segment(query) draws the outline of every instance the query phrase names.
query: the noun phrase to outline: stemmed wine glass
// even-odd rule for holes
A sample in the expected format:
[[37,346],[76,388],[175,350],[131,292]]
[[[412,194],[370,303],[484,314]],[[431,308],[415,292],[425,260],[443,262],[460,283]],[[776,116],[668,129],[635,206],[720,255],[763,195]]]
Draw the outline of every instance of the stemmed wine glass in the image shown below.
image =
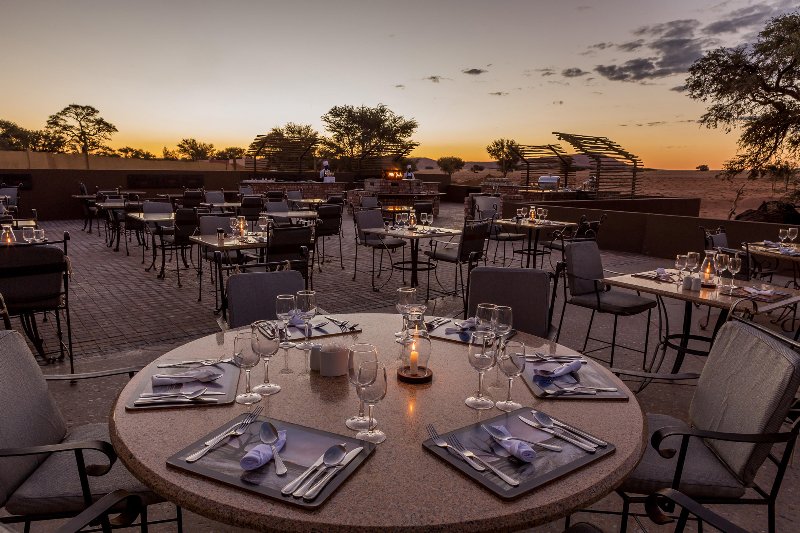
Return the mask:
[[694,274],[694,270],[699,267],[698,262],[699,258],[699,254],[696,252],[687,252],[686,268],[690,273],[690,278]]
[[252,388],[253,392],[259,393],[263,395],[270,395],[280,392],[281,387],[274,383],[270,383],[269,378],[269,362],[271,358],[279,350],[279,342],[280,332],[273,322],[263,320],[254,322],[251,327],[252,333],[252,346],[254,351],[264,359],[264,382]]
[[427,225],[427,213],[420,213],[420,223],[423,227]]
[[548,216],[549,212],[547,208],[542,208],[542,216],[543,220],[546,220]]
[[428,226],[433,226],[434,220],[434,215],[432,212],[427,214]]
[[492,319],[496,307],[494,304],[486,303],[481,303],[477,305],[475,318],[476,322],[475,327],[476,331],[486,332],[491,333],[493,328]]
[[249,405],[258,402],[262,399],[261,395],[250,390],[250,369],[257,365],[260,358],[253,348],[253,333],[249,331],[238,333],[234,340],[234,363],[239,367],[245,369],[246,375],[246,391],[236,396],[235,400],[237,403]]
[[524,343],[517,341],[507,341],[503,347],[497,359],[497,364],[501,372],[507,377],[508,383],[508,390],[506,400],[497,402],[495,405],[498,409],[508,412],[521,408],[522,404],[512,401],[511,396],[512,386],[514,378],[522,374],[525,368],[526,358],[525,347]]
[[678,272],[678,276],[679,282],[683,280],[683,272],[686,268],[687,256],[682,254],[677,254],[675,262],[675,267]]
[[720,286],[721,291],[724,287],[723,279],[721,276],[724,271],[728,268],[728,255],[721,252],[717,252],[714,257],[716,273],[717,274],[718,282]]
[[360,384],[359,386],[358,375],[359,369],[364,362],[373,362],[377,363],[377,350],[373,345],[364,343],[358,343],[351,346],[348,351],[348,377],[350,382],[356,387],[356,391],[360,401],[358,415],[349,417],[345,422],[346,426],[350,429],[358,431],[370,428],[372,423],[369,418],[364,416],[364,409],[365,403],[359,392]]
[[736,274],[740,271],[741,267],[742,260],[740,256],[737,254],[730,257],[728,261],[728,269],[732,275],[730,288],[731,292],[737,288],[734,283],[735,278]]
[[536,209],[536,217],[538,220],[539,221],[543,221],[543,208],[539,207],[537,208]]
[[465,400],[465,404],[471,408],[480,410],[487,409],[491,409],[494,405],[493,400],[487,395],[483,395],[483,385],[484,375],[486,371],[492,368],[495,364],[494,334],[488,331],[477,331],[472,333],[468,353],[469,361],[472,367],[478,371],[478,392]]
[[265,233],[269,223],[267,217],[262,215],[258,219],[257,224],[261,231],[262,235]]
[[285,350],[285,355],[288,356],[288,350],[296,346],[296,344],[288,340],[288,325],[296,310],[296,300],[294,295],[290,294],[281,294],[276,297],[276,317],[282,322],[283,328],[283,340],[279,346]]
[[231,236],[236,236],[237,233],[238,221],[237,217],[230,217],[229,220],[229,226],[231,230]]
[[302,290],[296,292],[296,303],[297,311],[304,323],[304,341],[296,346],[298,349],[310,351],[313,346],[309,340],[310,327],[309,322],[316,314],[317,309],[315,295],[315,291],[307,290]]
[[368,407],[368,428],[360,431],[356,434],[356,438],[377,444],[386,440],[386,436],[384,432],[374,429],[377,425],[373,417],[373,407],[386,396],[387,390],[387,374],[385,365],[376,361],[367,361],[360,365],[358,372],[357,380],[359,384],[357,390],[359,397]]
[[399,314],[401,314],[403,322],[401,330],[394,333],[395,337],[401,337],[405,334],[407,317],[411,306],[415,304],[417,290],[416,288],[406,287],[401,287],[397,289],[398,296],[398,300],[396,304],[396,308]]
[[34,239],[34,228],[32,227],[23,227],[22,234],[23,240],[27,243],[31,243]]
[[493,310],[491,319],[492,329],[499,339],[501,347],[503,343],[503,336],[512,329],[513,321],[513,317],[512,308],[508,306],[504,306],[496,305]]
[[794,242],[798,235],[798,228],[796,227],[790,227],[788,230],[788,237],[791,241],[791,246],[794,247]]
[[787,228],[780,228],[779,231],[778,235],[779,239],[781,242],[781,246],[785,246],[785,241],[788,237],[788,232]]

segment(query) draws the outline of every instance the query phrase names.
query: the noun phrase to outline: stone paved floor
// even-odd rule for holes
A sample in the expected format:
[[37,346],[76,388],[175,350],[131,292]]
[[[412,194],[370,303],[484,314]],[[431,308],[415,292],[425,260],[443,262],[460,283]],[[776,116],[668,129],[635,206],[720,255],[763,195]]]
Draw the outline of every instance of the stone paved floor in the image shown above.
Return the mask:
[[[82,232],[79,221],[57,221],[42,223],[50,236],[70,231],[69,254],[72,260],[73,274],[70,290],[76,369],[80,372],[147,363],[173,347],[219,330],[217,319],[213,312],[214,292],[206,272],[203,283],[202,302],[198,302],[198,281],[191,271],[182,274],[183,288],[178,288],[173,265],[165,280],[158,280],[153,272],[144,272],[140,247],[130,242],[131,256],[105,248],[102,238]],[[315,272],[314,287],[318,292],[320,305],[329,312],[394,312],[394,290],[403,284],[398,273],[380,293],[369,289],[369,253],[359,253],[359,269],[367,271],[352,282],[354,250],[352,220],[345,216],[343,245],[346,270],[342,271],[337,262],[324,264],[322,272]],[[106,421],[113,400],[127,379],[111,378],[71,386],[63,383],[52,383],[51,390],[70,425]],[[644,410],[661,412],[685,418],[693,390],[692,386],[652,385],[637,397]],[[800,481],[797,467],[789,468],[779,500],[778,531],[794,531],[793,524],[800,515],[798,492]],[[603,252],[604,267],[613,271],[632,272],[664,266],[664,261],[632,254]],[[581,348],[590,312],[580,309],[568,308],[560,343],[577,349]],[[752,531],[766,531],[766,513],[758,507],[722,508],[725,515]],[[633,346],[642,346],[646,316],[620,319],[619,342]],[[186,531],[240,531],[191,513],[186,513]],[[445,204],[436,223],[458,228],[463,218],[461,205]],[[460,299],[440,298],[433,303],[432,314],[455,314],[460,307]],[[577,519],[591,519],[608,531],[616,530],[620,524],[616,517],[580,514]],[[595,320],[594,336],[611,337],[611,317],[601,317]],[[635,368],[641,364],[641,356],[622,351],[615,366]],[[683,303],[668,301],[667,308],[673,324],[678,324],[683,312]],[[620,499],[611,494],[593,507],[599,509],[620,509]],[[454,273],[452,266],[441,264],[439,276],[450,288]],[[690,357],[683,368],[689,371],[702,370],[703,359]],[[64,362],[43,367],[45,373],[59,373],[69,370]],[[563,520],[538,528],[534,531],[562,531]],[[52,321],[43,327],[45,338],[54,338]],[[671,528],[654,526],[645,520],[647,531],[671,531]],[[153,510],[155,515],[172,513],[168,505]],[[34,526],[34,531],[52,531],[53,524]],[[559,294],[554,321],[559,321],[562,300]],[[174,526],[153,526],[152,531],[174,531]],[[654,316],[650,342],[655,342],[657,329]],[[327,247],[328,254],[339,249],[334,245]]]

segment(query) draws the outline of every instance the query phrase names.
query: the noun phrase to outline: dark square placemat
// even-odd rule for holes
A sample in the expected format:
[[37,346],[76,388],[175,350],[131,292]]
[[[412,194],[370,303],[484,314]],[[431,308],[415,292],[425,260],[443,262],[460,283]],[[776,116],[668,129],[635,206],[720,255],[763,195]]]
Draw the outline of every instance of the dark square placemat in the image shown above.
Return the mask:
[[[488,469],[482,472],[474,469],[459,457],[436,445],[429,439],[423,442],[424,448],[459,470],[501,498],[510,500],[521,496],[544,484],[575,471],[580,468],[614,452],[615,448],[610,442],[606,448],[598,448],[595,453],[589,453],[569,443],[527,425],[517,417],[521,415],[529,419],[534,419],[529,406],[509,413],[504,413],[492,418],[449,432],[439,434],[446,439],[449,434],[455,434],[465,448],[471,451],[504,473],[520,481],[518,486],[510,486]],[[537,455],[532,463],[526,463],[506,456],[507,452],[489,436],[487,432],[481,428],[481,424],[504,425],[511,435],[528,440],[557,445],[563,449],[560,453],[535,447]]]
[[755,301],[758,301],[768,303],[774,303],[789,298],[792,294],[775,289],[772,295],[760,294],[752,294],[744,289],[743,287],[738,287],[729,293],[731,296],[745,298]]
[[[280,431],[287,430],[287,442],[279,453],[289,471],[280,477],[275,472],[274,460],[255,470],[245,472],[240,465],[240,459],[254,446],[261,443],[259,436],[260,426],[267,419],[259,418],[249,426],[243,436],[228,439],[194,463],[185,462],[185,457],[200,449],[206,441],[226,430],[245,418],[246,413],[219,427],[173,455],[166,461],[169,466],[221,482],[251,492],[257,493],[289,504],[312,509],[321,506],[353,473],[373,452],[376,445],[349,437],[270,418],[270,422]],[[338,444],[345,444],[348,452],[360,446],[364,449],[344,468],[336,474],[314,500],[310,501],[281,494],[281,489],[300,475],[310,466],[329,448]]]
[[190,392],[200,387],[207,387],[209,392],[223,392],[223,395],[215,395],[207,397],[217,399],[217,403],[163,403],[137,406],[133,404],[142,393],[157,392],[166,392],[169,387],[159,387],[153,388],[151,378],[155,374],[176,374],[203,367],[179,368],[156,368],[148,370],[148,374],[142,385],[135,395],[131,396],[125,406],[127,410],[195,407],[199,406],[206,407],[233,404],[237,392],[238,380],[240,373],[240,368],[231,363],[221,363],[212,367],[223,372],[223,376],[216,380],[208,382],[200,382],[196,381],[185,383],[181,389],[182,392]]
[[628,394],[620,390],[616,392],[598,392],[594,394],[566,394],[556,395],[548,394],[545,390],[559,390],[558,384],[565,387],[580,385],[599,387],[620,387],[617,383],[611,380],[605,370],[592,360],[588,360],[579,371],[555,378],[549,378],[535,375],[534,370],[538,368],[551,370],[561,363],[536,363],[528,361],[521,377],[533,394],[539,398],[546,398],[554,400],[605,400],[628,401]]

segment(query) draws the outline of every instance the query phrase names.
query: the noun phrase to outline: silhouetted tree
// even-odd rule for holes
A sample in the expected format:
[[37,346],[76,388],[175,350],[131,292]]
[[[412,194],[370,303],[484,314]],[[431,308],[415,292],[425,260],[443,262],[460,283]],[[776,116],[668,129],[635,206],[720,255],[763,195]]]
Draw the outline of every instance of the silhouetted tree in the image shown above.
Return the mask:
[[502,177],[506,178],[508,173],[516,169],[517,165],[519,164],[520,158],[516,151],[511,150],[511,146],[518,146],[515,140],[501,138],[493,141],[486,148],[488,153],[498,164],[499,169],[502,173]]
[[116,127],[99,116],[99,111],[91,106],[72,104],[55,114],[50,116],[47,121],[47,127],[53,134],[63,137],[74,152],[82,153],[87,155],[105,146],[105,141],[110,140],[112,134],[118,131]]
[[184,138],[177,144],[177,152],[183,155],[188,159],[192,161],[207,160],[211,158],[214,154],[214,148],[213,144],[200,142],[193,138]]
[[13,122],[4,120],[0,120],[0,150],[28,150],[46,152],[53,152],[57,153],[64,152],[66,148],[66,141],[64,137],[49,129],[39,130],[29,130],[20,126]]
[[796,12],[772,18],[757,37],[754,43],[733,48],[720,48],[708,52],[691,66],[686,84],[688,96],[710,104],[700,123],[710,128],[721,128],[728,132],[742,127],[738,142],[740,151],[724,165],[723,176],[730,177],[747,170],[751,178],[769,174],[771,168],[787,163],[796,168],[800,157],[800,13]]
[[165,146],[162,150],[162,158],[163,160],[167,160],[176,161],[180,159],[178,154],[175,150],[171,150],[167,147]]
[[708,171],[709,171],[709,166],[705,164],[701,164],[696,167],[696,170],[705,172]]
[[446,156],[438,159],[436,162],[440,169],[447,174],[452,179],[452,174],[463,169],[466,164],[464,160],[459,157],[453,156]]
[[214,159],[225,159],[223,160],[238,159],[243,157],[246,151],[244,148],[238,147],[228,147],[218,151],[214,155]]
[[473,164],[470,169],[472,172],[476,173],[485,170],[485,167],[481,165],[477,164]]
[[129,158],[142,159],[149,160],[156,159],[155,154],[145,150],[126,146],[118,149],[117,151],[121,157],[125,158]]

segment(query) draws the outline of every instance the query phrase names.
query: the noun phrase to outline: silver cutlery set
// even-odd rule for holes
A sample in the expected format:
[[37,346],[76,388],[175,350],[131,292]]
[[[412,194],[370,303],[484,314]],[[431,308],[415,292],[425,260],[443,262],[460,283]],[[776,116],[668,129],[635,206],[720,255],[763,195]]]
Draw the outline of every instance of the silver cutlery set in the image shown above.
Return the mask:
[[445,324],[446,324],[452,321],[448,318],[440,317],[441,318],[436,318],[426,323],[426,325],[429,331],[432,331]]
[[360,324],[354,323],[356,324],[351,324],[345,320],[339,320],[335,319],[330,316],[325,316],[324,318],[340,328],[341,332],[344,333],[350,332],[356,330]]

